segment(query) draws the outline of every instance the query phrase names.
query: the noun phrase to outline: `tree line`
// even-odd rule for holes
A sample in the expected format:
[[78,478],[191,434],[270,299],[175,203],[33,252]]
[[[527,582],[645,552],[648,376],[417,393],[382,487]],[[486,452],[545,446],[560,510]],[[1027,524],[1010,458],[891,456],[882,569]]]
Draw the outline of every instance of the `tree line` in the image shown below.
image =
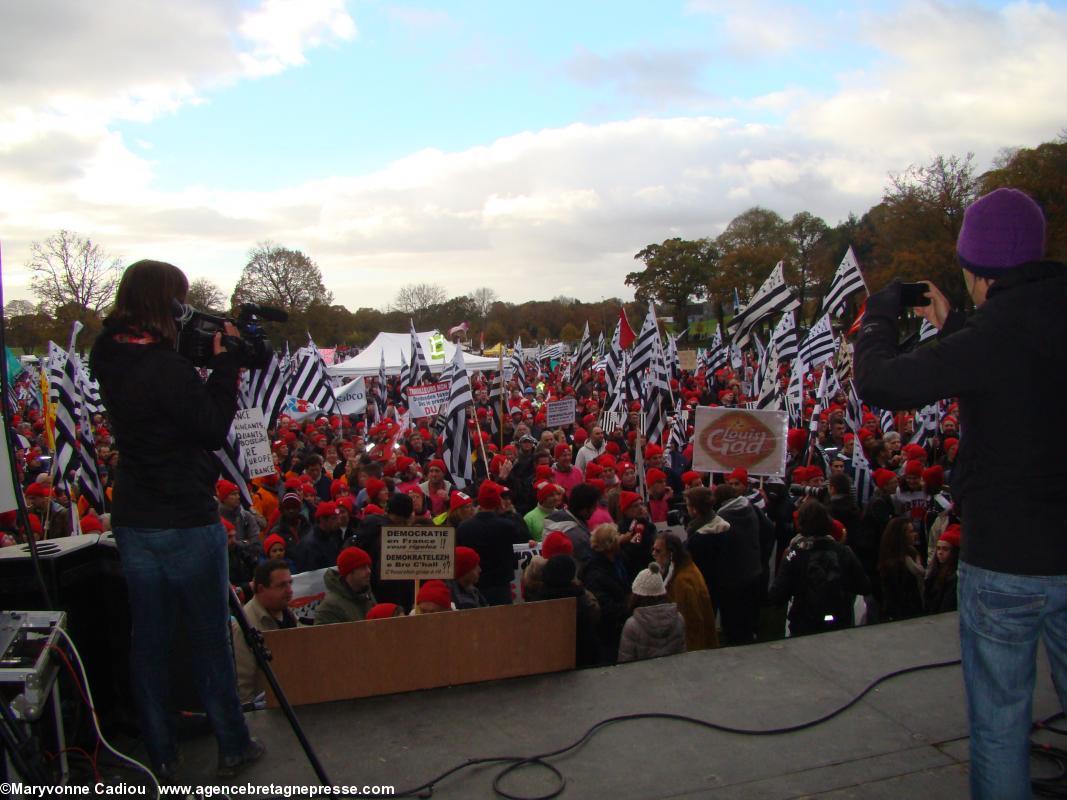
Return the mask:
[[[623,278],[635,291],[635,304],[627,304],[632,320],[640,320],[650,300],[682,330],[694,312],[724,321],[737,297],[744,303],[780,260],[801,301],[801,321],[816,320],[823,295],[847,247],[852,246],[871,292],[894,278],[933,280],[961,308],[967,298],[954,253],[965,207],[977,197],[1004,185],[1025,190],[1043,206],[1048,222],[1049,258],[1067,261],[1067,132],[1054,142],[1002,152],[988,171],[977,173],[973,155],[940,157],[890,176],[881,201],[859,217],[853,214],[833,227],[811,212],[801,211],[787,219],[770,209],[755,206],[737,215],[718,236],[693,239],[672,238],[646,246],[633,257],[643,265]],[[515,340],[577,342],[587,320],[593,336],[611,336],[622,300],[612,297],[591,304],[563,296],[518,304],[501,301],[490,287],[479,287],[451,298],[442,286],[424,283],[402,286],[388,309],[361,307],[353,311],[335,302],[316,263],[304,253],[266,240],[255,245],[230,296],[207,278],[192,281],[187,302],[197,309],[232,316],[245,301],[280,308],[289,313],[289,322],[264,325],[273,339],[301,347],[309,331],[318,345],[366,345],[381,331],[405,331],[411,319],[419,329],[445,330],[466,321],[474,344]],[[50,338],[63,343],[75,318],[86,326],[83,343],[96,336],[122,273],[121,262],[87,237],[63,230],[32,246],[28,266],[35,303],[16,299],[5,306],[7,343],[30,352],[42,349]],[[700,326],[695,340],[709,333],[713,326]]]

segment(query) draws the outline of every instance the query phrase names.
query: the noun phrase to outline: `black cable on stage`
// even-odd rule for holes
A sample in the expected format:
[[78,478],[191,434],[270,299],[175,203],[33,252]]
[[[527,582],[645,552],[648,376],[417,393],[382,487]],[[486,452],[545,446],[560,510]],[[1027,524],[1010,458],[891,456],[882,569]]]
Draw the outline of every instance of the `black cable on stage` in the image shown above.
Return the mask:
[[[506,800],[552,800],[560,795],[566,787],[566,779],[560,770],[547,760],[578,749],[601,730],[613,724],[645,719],[658,719],[682,722],[726,733],[751,736],[773,736],[791,733],[814,727],[830,720],[851,708],[883,682],[911,673],[960,665],[960,658],[946,661],[924,664],[900,669],[881,676],[873,681],[846,703],[815,719],[787,726],[768,729],[748,729],[729,726],[685,715],[661,712],[645,712],[610,717],[596,723],[574,742],[554,750],[531,756],[501,756],[470,759],[454,766],[419,786],[396,793],[397,797],[418,796],[424,798],[431,797],[436,784],[456,773],[475,766],[502,763],[507,765],[494,777],[492,787],[495,793]],[[501,785],[507,776],[518,770],[533,765],[549,771],[555,778],[558,785],[554,790],[541,795],[529,796],[513,794],[504,790]]]

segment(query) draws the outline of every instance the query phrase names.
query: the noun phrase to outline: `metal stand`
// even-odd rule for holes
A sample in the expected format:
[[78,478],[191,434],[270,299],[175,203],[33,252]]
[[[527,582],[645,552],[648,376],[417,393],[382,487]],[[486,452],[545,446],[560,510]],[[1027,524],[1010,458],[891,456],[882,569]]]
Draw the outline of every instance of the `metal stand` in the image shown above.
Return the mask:
[[321,784],[325,786],[333,785],[307,738],[270,665],[272,656],[265,643],[262,633],[248,622],[236,593],[231,586],[229,593],[229,600],[231,611],[242,631],[245,640],[252,652],[259,667],[263,672],[309,762]]

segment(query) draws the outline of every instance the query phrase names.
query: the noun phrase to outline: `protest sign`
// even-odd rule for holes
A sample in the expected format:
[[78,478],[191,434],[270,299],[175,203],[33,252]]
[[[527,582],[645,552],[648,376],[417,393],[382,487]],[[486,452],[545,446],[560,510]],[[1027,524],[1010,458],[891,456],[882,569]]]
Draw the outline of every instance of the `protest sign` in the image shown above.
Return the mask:
[[239,440],[251,478],[274,474],[275,470],[270,443],[267,433],[262,410],[258,408],[238,409],[232,424],[234,433]]
[[346,384],[334,393],[339,405],[339,414],[360,414],[366,412],[366,390],[364,378],[358,377]]
[[386,526],[381,529],[381,552],[380,575],[382,580],[452,579],[454,575],[455,528],[450,527],[408,526]]
[[532,547],[527,543],[513,544],[514,564],[514,573],[511,585],[512,603],[519,603],[525,602],[521,592],[522,574],[533,557],[541,554],[541,546],[538,542]]
[[431,384],[409,387],[407,391],[410,411],[412,417],[428,417],[436,415],[442,407],[447,405],[450,389],[450,382],[438,382]]
[[697,368],[697,352],[694,350],[679,350],[678,353],[680,368],[687,371],[695,372]]
[[694,470],[728,473],[742,466],[752,475],[781,477],[785,470],[788,415],[783,411],[755,410],[701,406],[696,409],[693,466]]
[[293,599],[289,602],[289,607],[300,622],[307,625],[314,624],[315,611],[325,595],[324,577],[326,568],[292,575],[292,581]]
[[547,409],[546,414],[546,427],[550,429],[561,427],[575,423],[575,398],[571,397],[561,400],[548,402],[546,405]]

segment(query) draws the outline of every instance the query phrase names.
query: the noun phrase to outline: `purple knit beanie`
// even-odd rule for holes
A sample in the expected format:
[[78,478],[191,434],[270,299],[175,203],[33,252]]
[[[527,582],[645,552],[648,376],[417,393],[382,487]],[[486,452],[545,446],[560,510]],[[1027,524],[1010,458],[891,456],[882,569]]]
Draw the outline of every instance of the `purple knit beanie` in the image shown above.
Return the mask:
[[966,209],[957,244],[957,253],[960,265],[980,277],[995,278],[1005,270],[1043,258],[1045,243],[1045,220],[1041,209],[1034,200],[1018,189],[1001,188],[979,198]]

